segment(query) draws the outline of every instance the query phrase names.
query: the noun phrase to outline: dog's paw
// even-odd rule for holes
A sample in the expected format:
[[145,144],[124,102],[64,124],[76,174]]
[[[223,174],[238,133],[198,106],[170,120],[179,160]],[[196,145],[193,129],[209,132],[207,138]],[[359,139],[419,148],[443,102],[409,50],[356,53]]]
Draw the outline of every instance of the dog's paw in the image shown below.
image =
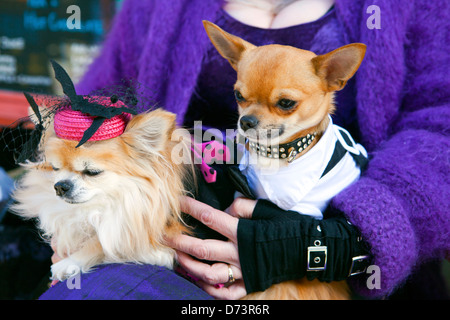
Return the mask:
[[74,260],[70,258],[66,258],[56,263],[51,266],[52,278],[52,280],[57,280],[62,281],[72,277],[80,273],[81,272],[81,268],[78,263]]

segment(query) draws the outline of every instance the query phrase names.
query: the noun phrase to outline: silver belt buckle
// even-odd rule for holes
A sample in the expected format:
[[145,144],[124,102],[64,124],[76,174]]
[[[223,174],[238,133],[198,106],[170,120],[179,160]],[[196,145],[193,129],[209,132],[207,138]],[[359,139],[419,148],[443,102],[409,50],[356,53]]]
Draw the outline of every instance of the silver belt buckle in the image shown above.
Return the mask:
[[[327,259],[327,246],[309,246],[307,249],[307,271],[322,271],[326,269]],[[313,257],[310,255],[315,253],[323,253],[323,257],[315,256],[317,257]],[[318,264],[322,262],[321,259],[324,259],[323,264],[323,266],[310,266],[313,264]]]
[[[348,277],[360,274],[365,272],[367,268],[367,266],[365,266],[361,269],[362,268],[356,268],[357,264],[365,260],[369,259],[369,256],[367,255],[359,255],[361,256],[356,256],[352,258],[352,262],[349,273]],[[355,271],[354,269],[355,267],[356,269]]]

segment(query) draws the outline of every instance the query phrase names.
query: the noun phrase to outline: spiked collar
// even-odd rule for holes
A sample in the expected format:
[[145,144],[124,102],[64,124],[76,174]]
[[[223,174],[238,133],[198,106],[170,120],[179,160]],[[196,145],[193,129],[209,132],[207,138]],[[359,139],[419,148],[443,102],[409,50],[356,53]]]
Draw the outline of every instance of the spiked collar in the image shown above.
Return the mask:
[[304,150],[312,143],[315,138],[317,134],[315,131],[314,133],[298,138],[290,142],[278,145],[263,145],[256,142],[249,141],[249,148],[260,156],[277,159],[286,159],[290,163],[294,160],[296,155]]

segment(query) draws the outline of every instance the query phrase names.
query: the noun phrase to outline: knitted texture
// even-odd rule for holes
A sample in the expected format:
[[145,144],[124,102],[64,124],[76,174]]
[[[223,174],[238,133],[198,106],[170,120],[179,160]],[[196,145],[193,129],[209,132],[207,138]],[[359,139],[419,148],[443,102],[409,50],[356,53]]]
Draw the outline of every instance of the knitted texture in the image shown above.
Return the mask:
[[[364,277],[354,278],[352,285],[362,294],[372,297],[386,296],[403,283],[415,267],[435,258],[441,258],[450,251],[450,205],[449,201],[450,161],[449,129],[450,117],[450,80],[446,66],[450,65],[448,38],[449,21],[446,16],[450,3],[446,0],[427,1],[351,0],[336,0],[335,8],[337,17],[343,29],[343,36],[346,42],[364,42],[367,46],[366,56],[355,76],[356,109],[347,115],[357,120],[362,143],[373,157],[368,169],[360,180],[335,197],[332,203],[333,207],[343,212],[351,222],[361,230],[363,237],[371,247],[375,264],[381,268],[381,289],[367,289]],[[187,0],[165,1],[142,1],[132,0],[125,2],[105,43],[101,55],[92,65],[77,89],[80,94],[87,94],[92,90],[118,83],[123,78],[134,78],[154,90],[154,98],[160,105],[177,114],[179,123],[183,121],[201,69],[203,57],[211,45],[200,20],[216,21],[222,1]],[[366,24],[368,7],[376,3],[381,11],[381,29],[369,29]]]
[[[83,138],[84,133],[92,124],[95,117],[83,113],[79,111],[72,110],[68,104],[55,114],[54,123],[54,129],[57,136],[62,139],[79,141]],[[131,118],[131,115],[127,113],[123,113],[110,119],[106,119],[100,127],[88,141],[99,141],[114,138],[122,134],[125,129],[127,124]],[[117,101],[116,103],[111,105],[110,107],[124,107],[125,105],[122,101]]]

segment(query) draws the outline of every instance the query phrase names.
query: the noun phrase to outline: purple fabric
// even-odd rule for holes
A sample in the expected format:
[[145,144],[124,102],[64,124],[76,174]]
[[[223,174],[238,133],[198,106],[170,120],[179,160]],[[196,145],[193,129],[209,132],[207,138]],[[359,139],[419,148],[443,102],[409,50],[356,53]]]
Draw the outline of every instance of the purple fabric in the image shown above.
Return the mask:
[[80,280],[68,279],[69,283],[65,282],[60,282],[45,292],[39,299],[42,300],[207,300],[212,298],[199,288],[190,282],[179,276],[167,268],[149,265],[123,264],[110,264],[98,266],[93,272],[81,275]]
[[[448,14],[450,3],[446,0],[427,1],[351,0],[337,0],[335,7],[337,20],[342,28],[344,43],[363,42],[368,46],[366,56],[355,78],[354,94],[356,106],[340,114],[341,119],[355,119],[362,142],[373,157],[368,169],[360,180],[335,197],[331,205],[345,213],[349,220],[361,230],[374,255],[374,263],[381,268],[381,289],[368,290],[363,279],[354,279],[353,286],[361,294],[373,297],[386,296],[403,283],[415,268],[434,258],[443,258],[450,250],[449,161],[450,99],[449,94],[450,80],[448,76],[449,56],[448,36],[449,24]],[[187,0],[159,1],[143,1],[131,0],[125,2],[101,54],[77,88],[82,94],[117,82],[124,77],[134,77],[148,87],[156,101],[169,110],[178,114],[179,123],[183,122],[210,44],[200,20],[217,21],[220,17],[221,1]],[[368,6],[377,4],[381,12],[381,29],[369,29],[366,25]]]

